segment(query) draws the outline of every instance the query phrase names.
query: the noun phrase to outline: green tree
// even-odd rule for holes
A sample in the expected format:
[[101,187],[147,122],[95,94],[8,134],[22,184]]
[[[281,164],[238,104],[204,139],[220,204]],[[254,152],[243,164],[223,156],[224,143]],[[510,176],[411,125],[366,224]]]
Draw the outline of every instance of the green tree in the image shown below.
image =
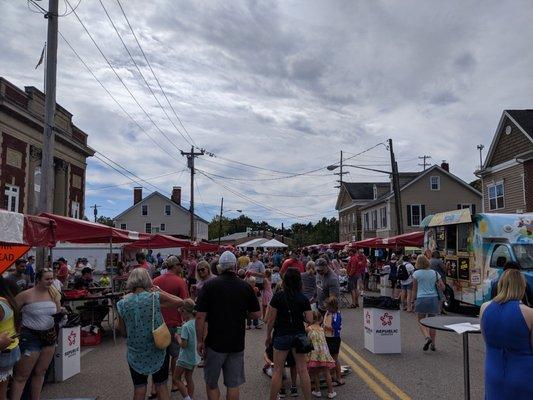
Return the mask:
[[97,218],[96,222],[100,224],[105,225],[112,227],[114,226],[113,219],[109,217],[103,216],[101,216]]

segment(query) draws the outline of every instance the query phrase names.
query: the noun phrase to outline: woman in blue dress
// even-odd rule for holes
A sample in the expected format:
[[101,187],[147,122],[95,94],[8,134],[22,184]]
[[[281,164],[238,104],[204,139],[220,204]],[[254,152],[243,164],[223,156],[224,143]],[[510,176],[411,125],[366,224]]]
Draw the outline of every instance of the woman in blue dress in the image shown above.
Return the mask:
[[519,270],[506,270],[498,282],[498,293],[492,301],[483,304],[480,311],[481,327],[486,346],[485,373],[485,400],[511,399],[516,400],[528,400],[533,399],[533,387],[530,383],[533,366],[533,350],[532,346],[533,338],[533,309],[521,304],[520,300],[525,295],[526,285],[524,277]]

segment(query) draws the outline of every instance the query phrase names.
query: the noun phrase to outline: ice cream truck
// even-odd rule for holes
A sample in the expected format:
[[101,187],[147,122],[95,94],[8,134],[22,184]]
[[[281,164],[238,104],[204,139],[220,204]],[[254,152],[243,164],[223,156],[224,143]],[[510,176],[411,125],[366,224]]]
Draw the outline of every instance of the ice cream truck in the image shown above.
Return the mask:
[[454,308],[460,302],[478,306],[490,299],[490,290],[492,281],[496,280],[503,271],[504,264],[508,261],[514,261],[519,264],[529,284],[533,286],[533,214],[471,214],[469,209],[463,209],[430,215],[422,222],[425,232],[424,247],[432,251],[438,251],[448,267],[446,280],[445,303],[449,308]]

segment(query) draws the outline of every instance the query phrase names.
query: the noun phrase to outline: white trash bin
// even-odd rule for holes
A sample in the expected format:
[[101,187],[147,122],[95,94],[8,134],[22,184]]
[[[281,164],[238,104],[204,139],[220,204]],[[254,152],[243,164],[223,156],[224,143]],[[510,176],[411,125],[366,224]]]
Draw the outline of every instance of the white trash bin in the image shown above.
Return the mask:
[[54,362],[55,378],[56,382],[62,382],[81,372],[81,366],[80,362],[81,356],[81,343],[80,326],[76,326],[69,328],[60,328],[58,336],[58,344],[56,348]]
[[389,278],[389,274],[385,274],[380,276],[380,295],[383,296],[391,297],[392,295],[392,288],[390,287]]
[[401,335],[400,310],[387,310],[368,307],[370,308],[363,308],[364,330],[364,347],[373,353],[378,354],[386,354],[401,353]]

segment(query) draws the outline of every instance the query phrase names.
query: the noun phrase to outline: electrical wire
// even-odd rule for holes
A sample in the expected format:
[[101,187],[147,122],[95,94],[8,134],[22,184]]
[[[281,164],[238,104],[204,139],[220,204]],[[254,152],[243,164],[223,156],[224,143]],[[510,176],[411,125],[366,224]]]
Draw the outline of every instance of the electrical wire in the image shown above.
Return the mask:
[[209,175],[217,178],[230,180],[237,181],[255,182],[270,181],[274,181],[278,180],[289,179],[297,177],[315,177],[332,176],[336,174],[309,175],[305,173],[301,173],[297,174],[278,177],[268,178],[260,178],[256,179],[248,178],[239,178],[223,176],[196,168],[195,167],[196,171],[200,171]]
[[[120,76],[109,60],[105,55],[100,47],[96,42],[94,38],[86,26],[80,18],[77,12],[74,9],[73,13],[78,21],[82,26],[84,30],[91,40],[114,74],[138,106],[144,113],[149,120],[164,137],[170,142],[171,141],[143,107]],[[69,0],[65,0],[69,4],[70,6]]]
[[[154,92],[151,86],[145,77],[138,65],[129,49],[108,12],[103,3],[102,0],[98,0],[119,39],[134,65],[145,84],[161,109],[173,127],[177,130],[180,135],[189,145],[193,145],[183,134],[180,129],[176,126],[173,120],[172,120]],[[165,135],[165,137],[178,151],[182,151],[178,146]]]
[[[177,179],[179,181],[181,174],[187,169],[182,170],[169,172],[164,174],[151,177],[147,178],[142,178],[147,181],[158,179],[172,175],[177,173],[181,173],[180,174]],[[128,182],[124,182],[119,184],[110,185],[101,187],[93,188],[86,189],[86,191],[96,191],[109,189],[118,187],[130,184],[131,183],[129,180]]]
[[127,178],[132,182],[141,187],[151,192],[153,192],[153,190],[148,188],[144,186],[139,182],[127,175],[123,172],[114,166],[98,156],[99,155],[95,154],[94,157],[102,163],[114,170],[118,173]]
[[181,118],[180,118],[169,100],[165,91],[162,86],[149,61],[132,27],[123,7],[119,0],[116,0],[119,6],[130,30],[148,66],[158,85],[158,86],[166,100],[172,111],[174,115],[193,144],[198,148],[194,140],[189,133],[182,122]]

